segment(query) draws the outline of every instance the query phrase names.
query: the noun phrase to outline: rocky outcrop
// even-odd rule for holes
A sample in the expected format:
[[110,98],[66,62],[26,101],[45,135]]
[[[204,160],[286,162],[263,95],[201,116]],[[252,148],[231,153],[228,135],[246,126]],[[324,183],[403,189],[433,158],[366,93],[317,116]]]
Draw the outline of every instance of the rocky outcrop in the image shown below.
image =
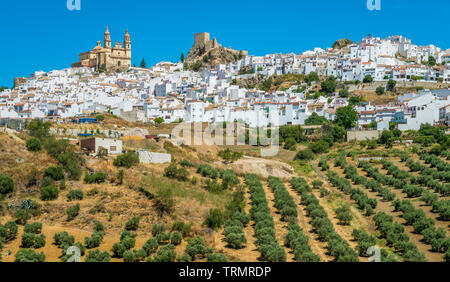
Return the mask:
[[337,40],[333,45],[332,48],[335,49],[341,49],[349,45],[354,44],[354,42],[348,39],[339,39],[341,40]]
[[200,33],[195,35],[195,42],[188,54],[184,62],[187,68],[196,71],[209,67],[213,67],[219,64],[224,64],[237,61],[243,57],[248,55],[248,51],[240,51],[229,48],[224,47],[217,42],[216,38],[209,40],[209,33]]

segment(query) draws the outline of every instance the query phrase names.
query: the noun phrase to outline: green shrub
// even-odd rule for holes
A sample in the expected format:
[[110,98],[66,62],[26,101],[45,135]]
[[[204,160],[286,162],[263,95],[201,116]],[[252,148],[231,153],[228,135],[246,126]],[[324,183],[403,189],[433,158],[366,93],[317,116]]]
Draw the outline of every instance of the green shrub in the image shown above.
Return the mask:
[[49,177],[54,180],[56,181],[63,180],[65,177],[63,169],[61,166],[56,166],[54,167],[49,167],[45,170],[44,177]]
[[113,256],[117,258],[123,258],[125,251],[127,251],[126,247],[121,243],[115,243],[112,248]]
[[130,168],[135,165],[139,163],[139,158],[136,152],[128,152],[124,154],[119,156],[114,160],[113,164],[118,167],[123,167]]
[[153,237],[156,237],[158,234],[163,233],[165,232],[166,228],[166,226],[164,225],[160,225],[156,224],[154,225],[153,225],[152,229],[152,233]]
[[26,141],[26,145],[27,149],[31,152],[37,152],[42,150],[42,144],[40,140],[38,138],[32,137]]
[[35,223],[27,224],[25,225],[24,230],[25,233],[40,234],[42,231],[42,223],[36,222]]
[[318,140],[310,145],[310,147],[311,151],[317,154],[319,154],[328,153],[329,149],[329,143],[323,140]]
[[207,258],[207,262],[211,263],[226,262],[227,262],[227,259],[225,255],[224,254],[220,254],[212,253],[213,254],[208,254]]
[[240,229],[239,232],[233,233],[228,233],[225,237],[225,241],[229,246],[230,247],[234,249],[240,249],[244,246],[242,245],[247,242],[246,238],[244,233],[242,233],[242,229]]
[[103,231],[94,231],[94,233],[90,236],[92,237],[85,237],[85,242],[86,248],[91,249],[99,247],[101,245],[104,235]]
[[188,239],[188,244],[186,248],[186,252],[194,261],[197,256],[201,257],[205,257],[207,254],[212,253],[212,249],[208,247],[206,247],[203,238],[200,236],[196,236],[198,237]]
[[9,242],[14,240],[17,236],[18,232],[18,225],[13,221],[8,222],[2,226],[0,223],[0,239],[3,238],[5,242]]
[[305,149],[298,152],[295,157],[295,160],[310,160],[314,159],[315,156],[312,150],[310,149]]
[[171,244],[175,245],[176,246],[180,244],[183,238],[182,234],[180,232],[176,231],[175,231],[173,232],[172,233],[170,239]]
[[71,190],[67,195],[68,200],[70,201],[83,200],[84,196],[83,191],[81,190]]
[[197,173],[201,174],[204,177],[208,177],[213,179],[217,179],[219,176],[219,171],[213,168],[209,165],[205,164],[200,164],[197,169]]
[[42,234],[39,236],[35,234],[31,233],[25,233],[22,235],[22,239],[21,248],[32,248],[37,249],[41,248],[45,246],[45,236]]
[[177,231],[181,232],[182,236],[185,237],[191,232],[191,224],[187,224],[183,222],[174,222],[172,226],[171,231]]
[[229,149],[226,149],[219,152],[218,155],[220,157],[226,161],[233,162],[241,158],[242,157],[242,153],[233,151]]
[[172,163],[166,168],[164,172],[164,176],[169,177],[167,178],[175,179],[179,181],[187,181],[189,176],[189,172],[183,167],[178,168],[178,166],[174,163]]
[[97,173],[90,174],[86,174],[84,179],[85,183],[90,184],[100,184],[105,182],[107,178],[107,174],[106,174],[102,172],[95,172]]
[[14,217],[16,218],[16,223],[21,225],[25,225],[30,218],[31,218],[31,216],[30,212],[26,209],[16,209],[14,213]]
[[151,256],[150,255],[155,253],[157,250],[159,246],[158,242],[156,238],[150,238],[150,239],[146,241],[142,248],[147,254],[147,256]]
[[139,228],[139,224],[140,218],[136,216],[134,216],[126,222],[125,229],[129,231],[135,231]]
[[85,262],[109,262],[110,260],[110,256],[108,252],[102,252],[98,250],[93,250],[88,253],[86,257]]
[[180,162],[180,165],[183,167],[193,167],[193,166],[192,162],[188,161],[190,160],[184,159]]
[[184,263],[192,262],[192,257],[188,254],[187,253],[183,253],[180,257],[177,258],[177,261],[181,263],[185,262]]
[[15,262],[43,262],[45,261],[45,257],[44,253],[38,253],[31,249],[21,249],[16,253],[15,258]]
[[14,191],[14,181],[8,176],[0,174],[0,198],[2,194],[3,195],[6,195]]
[[216,229],[220,228],[224,223],[223,214],[221,210],[217,209],[210,209],[210,211],[209,215],[206,219],[204,223],[207,226],[211,228]]
[[127,236],[121,241],[124,247],[128,250],[129,250],[135,247],[135,239],[133,237]]
[[59,191],[57,187],[53,185],[48,185],[50,186],[41,187],[41,197],[40,195],[41,200],[45,201],[49,201],[57,199],[59,194]]
[[99,221],[95,221],[94,224],[94,232],[104,232],[105,230],[105,228],[103,224]]
[[353,218],[350,210],[349,207],[345,206],[342,206],[336,210],[336,214],[338,219],[341,224],[345,225],[349,225],[352,219]]
[[314,180],[312,183],[314,189],[319,189],[323,186],[323,182],[319,180]]
[[75,240],[74,236],[70,235],[65,231],[64,232],[56,233],[54,236],[54,244],[58,246],[58,247],[69,246],[73,246],[74,242],[75,244]]
[[135,257],[133,252],[129,250],[128,250],[123,253],[124,262],[128,263],[135,262]]
[[158,251],[154,258],[154,261],[157,262],[174,262],[176,258],[176,254],[174,245],[170,244],[169,245],[161,247]]
[[66,212],[67,216],[68,216],[67,221],[71,221],[76,217],[78,216],[80,210],[80,206],[81,205],[77,204],[76,205],[69,207]]

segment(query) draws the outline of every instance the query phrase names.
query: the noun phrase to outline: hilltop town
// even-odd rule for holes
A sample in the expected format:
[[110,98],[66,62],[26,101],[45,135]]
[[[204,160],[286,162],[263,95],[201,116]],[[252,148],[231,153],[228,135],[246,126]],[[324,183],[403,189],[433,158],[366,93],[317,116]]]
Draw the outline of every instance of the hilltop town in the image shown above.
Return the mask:
[[[344,39],[336,41],[334,48],[316,49],[298,54],[273,54],[258,56],[225,47],[206,33],[196,34],[191,51],[179,62],[161,62],[148,68],[132,66],[132,35],[126,30],[123,43],[112,44],[110,29],[91,51],[81,53],[71,68],[47,72],[37,71],[29,77],[17,78],[13,89],[1,89],[0,101],[0,260],[7,262],[79,261],[92,262],[350,262],[450,262],[450,160],[448,128],[449,115],[450,51],[431,46],[420,47],[399,36],[383,39],[367,36],[357,43]],[[194,143],[177,144],[176,129],[193,125],[182,133],[188,140],[194,132]],[[211,123],[215,125],[214,140],[223,139],[218,129],[227,129],[226,145],[210,142],[213,136]],[[269,148],[275,148],[276,154],[262,154]],[[380,251],[375,259],[369,250]],[[230,127],[238,136],[228,136]],[[195,142],[200,132],[204,142]],[[272,137],[278,142],[267,144]]]
[[[94,50],[80,54],[80,61],[71,68],[47,72],[37,71],[29,77],[16,79],[14,89],[3,90],[0,94],[0,118],[21,119],[45,118],[52,119],[75,117],[108,112],[131,121],[152,122],[161,117],[165,123],[180,122],[205,122],[242,121],[254,127],[265,126],[276,117],[280,125],[303,123],[313,112],[332,121],[338,108],[350,104],[358,107],[360,127],[378,122],[383,130],[389,121],[398,121],[402,130],[417,129],[421,122],[431,124],[448,120],[447,96],[450,79],[450,50],[444,51],[434,45],[418,46],[402,36],[392,36],[384,39],[368,36],[355,44],[348,40],[338,41],[335,47],[324,50],[319,48],[299,54],[269,54],[265,56],[253,56],[244,51],[237,51],[226,48],[233,59],[227,63],[219,61],[198,71],[188,70],[186,66],[196,61],[207,62],[210,52],[223,49],[216,39],[210,40],[207,32],[195,35],[195,42],[184,63],[161,62],[149,68],[131,67],[131,39],[127,30],[123,43],[117,43],[113,48],[108,28],[104,36],[104,47],[98,42]],[[375,103],[378,98],[383,103]]]

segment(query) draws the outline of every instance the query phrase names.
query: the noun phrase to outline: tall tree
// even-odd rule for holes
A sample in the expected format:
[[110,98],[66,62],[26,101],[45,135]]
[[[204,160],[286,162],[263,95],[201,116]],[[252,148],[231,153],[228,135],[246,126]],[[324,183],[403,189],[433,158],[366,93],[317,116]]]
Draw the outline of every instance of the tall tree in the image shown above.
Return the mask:
[[358,118],[358,113],[354,110],[352,106],[345,106],[347,107],[342,107],[337,110],[336,113],[335,123],[345,128],[345,129],[349,129],[355,126],[355,124]]
[[429,66],[435,66],[436,64],[436,58],[435,60],[434,56],[429,56],[428,61]]
[[143,58],[140,65],[141,68],[146,68],[146,63],[144,58]]
[[184,62],[185,58],[184,56],[184,53],[181,53],[181,62],[185,63]]

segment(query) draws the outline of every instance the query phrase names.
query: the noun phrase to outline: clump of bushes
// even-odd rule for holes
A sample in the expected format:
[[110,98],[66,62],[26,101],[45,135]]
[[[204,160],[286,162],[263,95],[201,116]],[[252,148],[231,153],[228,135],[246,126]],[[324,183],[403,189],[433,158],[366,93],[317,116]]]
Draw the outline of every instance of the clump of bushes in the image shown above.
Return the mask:
[[120,242],[114,244],[112,250],[114,257],[121,258],[123,258],[126,251],[128,251],[134,248],[135,246],[135,240],[136,234],[134,234],[126,230],[124,230],[121,235]]
[[42,144],[40,140],[38,138],[32,137],[26,141],[26,146],[28,150],[28,151],[33,152],[37,152],[42,150]]
[[204,177],[208,177],[213,179],[217,179],[219,176],[219,171],[213,168],[209,165],[205,164],[200,164],[197,169],[197,173],[201,174]]
[[71,221],[76,217],[78,216],[80,210],[80,206],[79,203],[68,208],[66,212],[67,216],[68,216],[67,221]]
[[139,225],[140,218],[136,216],[134,216],[126,222],[125,229],[129,231],[136,231],[138,229]]
[[174,163],[172,163],[165,169],[164,176],[169,177],[167,178],[175,179],[179,181],[187,181],[189,176],[189,172],[183,167],[179,167]]
[[309,149],[305,149],[298,152],[295,157],[294,160],[310,160],[314,159],[315,156],[312,150],[308,148]]
[[83,200],[84,196],[83,191],[81,190],[71,190],[67,195],[67,199],[70,201]]
[[10,221],[3,225],[0,224],[0,241],[2,240],[5,242],[9,242],[15,240],[17,236],[18,232],[18,226],[14,221]]
[[63,180],[65,177],[63,169],[61,166],[57,166],[53,167],[49,167],[45,170],[44,175],[44,177],[49,177],[52,179],[56,181]]
[[85,262],[109,262],[110,260],[110,254],[107,252],[102,252],[98,250],[93,250],[88,253],[86,257]]
[[210,211],[209,215],[206,219],[203,224],[211,228],[216,229],[220,228],[224,224],[224,220],[222,211],[218,209],[210,209]]
[[180,163],[181,166],[184,167],[193,167],[194,165],[189,160],[185,159],[183,159]]
[[42,223],[36,222],[35,223],[27,224],[25,225],[24,230],[25,233],[40,234],[42,231]]
[[198,237],[188,239],[188,244],[186,247],[186,254],[188,255],[194,260],[197,258],[203,258],[212,253],[212,249],[206,246],[203,237],[199,236],[196,236]]
[[3,196],[13,192],[14,190],[14,181],[8,176],[0,174],[0,198]]
[[22,235],[22,239],[21,248],[31,248],[38,249],[44,247],[46,242],[45,241],[45,235],[41,234],[42,235],[38,235],[31,233],[25,233]]
[[226,262],[227,262],[227,257],[223,254],[212,253],[207,255],[207,262],[211,263]]
[[220,157],[226,161],[231,162],[233,162],[241,158],[242,157],[242,153],[233,151],[229,149],[226,149],[219,152],[218,155]]
[[40,196],[41,200],[45,201],[49,201],[57,199],[59,194],[59,191],[57,187],[53,185],[47,185],[49,186],[41,187],[40,192]]
[[15,258],[15,262],[28,262],[26,263],[35,262],[43,262],[45,261],[45,257],[44,253],[38,253],[31,249],[21,249],[16,253]]
[[59,247],[62,248],[63,248],[66,246],[73,246],[74,242],[75,244],[75,240],[74,236],[70,235],[65,231],[64,232],[56,233],[54,236],[54,244]]
[[238,249],[242,248],[245,243],[247,242],[243,228],[249,223],[250,219],[248,215],[242,212],[237,212],[233,215],[232,219],[228,220],[225,224],[225,231],[224,229],[225,240],[228,244],[228,246],[234,249]]
[[95,172],[97,173],[90,174],[86,174],[84,179],[85,183],[90,184],[100,184],[105,182],[107,178],[107,174],[106,174],[102,172]]
[[139,158],[136,152],[128,152],[126,153],[118,156],[113,162],[114,166],[121,167],[131,168],[133,166],[139,163]]
[[340,224],[345,225],[349,225],[353,217],[350,210],[348,206],[344,205],[343,205],[336,210],[336,215],[338,219]]

